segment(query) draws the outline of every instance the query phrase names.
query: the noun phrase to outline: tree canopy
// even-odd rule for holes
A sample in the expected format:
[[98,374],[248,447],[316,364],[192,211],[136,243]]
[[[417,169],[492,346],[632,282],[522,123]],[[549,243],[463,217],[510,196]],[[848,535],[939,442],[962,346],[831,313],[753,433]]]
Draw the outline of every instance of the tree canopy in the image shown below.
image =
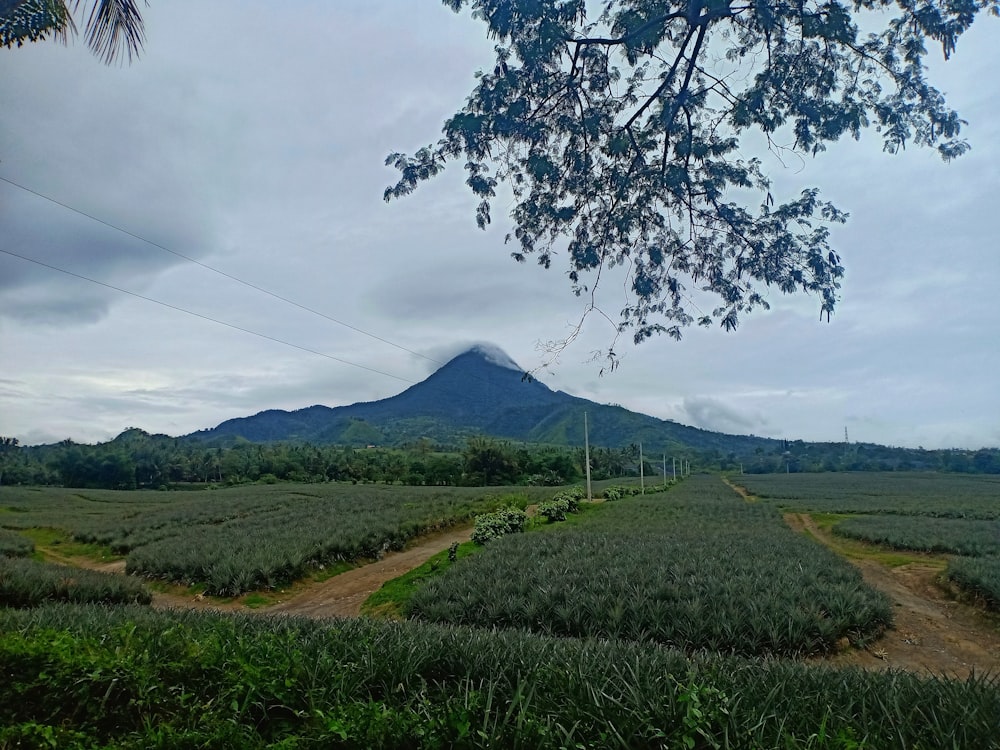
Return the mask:
[[[880,132],[886,152],[894,153],[910,144],[935,148],[946,161],[969,149],[959,135],[963,121],[925,77],[929,43],[939,46],[946,59],[980,12],[999,13],[1000,0],[619,0],[581,0],[443,0],[456,13],[468,5],[496,42],[494,70],[482,72],[464,106],[444,123],[442,139],[411,154],[391,153],[385,163],[400,170],[399,182],[385,190],[386,201],[406,195],[455,160],[464,160],[468,187],[480,199],[475,220],[484,229],[502,185],[513,192],[511,254],[519,262],[531,256],[547,269],[563,255],[572,289],[594,311],[594,293],[606,268],[620,267],[627,276],[627,296],[615,326],[637,343],[661,333],[677,339],[691,323],[736,328],[742,315],[767,306],[765,287],[817,295],[821,317],[833,313],[844,268],[830,243],[829,226],[847,217],[811,186],[789,200],[777,202],[761,158],[742,154],[743,139],[754,130],[776,154],[815,154],[846,134],[857,139],[866,127]],[[692,295],[711,302],[702,309]]]
[[[21,46],[26,42],[32,42],[52,36],[65,41],[69,34],[77,32],[71,9],[78,10],[80,0],[70,3],[66,0],[0,0],[0,46]],[[141,49],[144,38],[144,25],[136,0],[93,0],[87,17],[86,38],[92,51],[105,62],[110,64],[124,54],[131,60]]]

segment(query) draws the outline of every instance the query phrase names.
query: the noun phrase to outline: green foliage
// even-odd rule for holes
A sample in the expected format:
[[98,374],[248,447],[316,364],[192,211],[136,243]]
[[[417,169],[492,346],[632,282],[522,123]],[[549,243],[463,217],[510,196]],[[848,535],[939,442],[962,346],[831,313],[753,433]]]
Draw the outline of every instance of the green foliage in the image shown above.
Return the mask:
[[545,634],[585,638],[619,638],[665,644],[689,650],[702,649],[751,655],[769,654],[792,655],[830,651],[843,636],[862,643],[891,623],[891,608],[887,599],[864,584],[857,570],[828,550],[789,530],[774,509],[746,503],[714,477],[698,476],[687,479],[664,496],[639,498],[606,506],[599,515],[584,517],[570,528],[559,528],[548,534],[515,535],[496,540],[481,553],[429,582],[412,597],[409,613],[412,618],[436,622],[534,630]]
[[401,618],[408,608],[410,600],[415,592],[429,580],[441,575],[452,565],[481,549],[480,545],[471,541],[460,544],[454,542],[449,549],[435,555],[417,567],[383,584],[380,589],[369,596],[362,606],[361,613],[367,616],[385,618]]
[[948,567],[945,574],[948,580],[952,581],[964,590],[978,597],[982,598],[988,607],[996,611],[1000,611],[1000,555],[976,557],[954,557],[949,560]]
[[[833,312],[844,268],[830,245],[827,225],[847,218],[812,187],[779,204],[761,159],[743,157],[743,137],[752,132],[803,155],[822,152],[828,143],[872,127],[882,135],[885,151],[895,152],[910,144],[935,147],[945,160],[963,154],[969,146],[959,138],[963,122],[925,78],[926,41],[937,41],[947,58],[980,10],[998,11],[998,1],[902,3],[890,14],[891,3],[804,2],[700,3],[654,0],[607,0],[596,9],[584,1],[511,3],[507,0],[445,0],[455,11],[469,5],[496,44],[496,66],[484,72],[462,108],[445,122],[442,140],[411,155],[392,153],[385,162],[401,171],[399,181],[385,190],[386,201],[408,194],[455,159],[465,164],[468,186],[479,201],[475,219],[482,229],[490,222],[492,201],[509,202],[501,186],[512,191],[513,257],[520,262],[531,256],[548,269],[558,253],[568,259],[572,292],[590,299],[607,268],[622,266],[629,294],[618,321],[618,332],[630,331],[636,343],[661,333],[680,339],[682,328],[696,321],[688,290],[714,294],[717,305],[697,317],[697,324],[736,328],[742,315],[767,306],[766,288],[819,295],[821,315]],[[607,353],[612,368],[618,363],[612,346]]]
[[897,548],[927,552],[950,553],[975,557],[985,555],[1000,556],[1000,520],[966,519],[889,515],[883,516],[861,516],[846,519],[833,527],[834,534]]
[[655,748],[847,748],[850,737],[870,748],[996,748],[996,718],[1000,713],[998,678],[978,675],[961,682],[902,673],[831,669],[778,660],[755,661],[704,654],[689,658],[675,651],[619,641],[561,640],[526,634],[358,619],[315,622],[298,619],[61,605],[0,612],[0,730],[3,740],[36,747],[52,736],[60,747],[176,747],[583,748],[651,750]]
[[127,604],[132,603],[149,604],[152,596],[138,580],[119,575],[50,564],[28,559],[14,559],[0,556],[0,605],[12,607],[33,607],[45,602],[61,601],[79,603]]
[[1000,609],[1000,508],[997,502],[1000,491],[1000,479],[990,476],[961,476],[950,474],[929,474],[888,473],[884,474],[815,474],[738,477],[739,483],[763,499],[778,506],[828,514],[865,514],[838,521],[832,528],[836,534],[901,549],[961,555],[949,560],[946,577],[962,589],[983,600],[991,608]]
[[31,540],[19,534],[4,529],[0,529],[0,558],[7,557],[28,557],[35,551],[35,545]]
[[523,532],[528,522],[528,517],[523,509],[515,507],[505,507],[493,512],[476,516],[474,529],[472,535],[472,541],[480,545],[484,545],[493,540],[509,535]]
[[[86,24],[87,42],[93,52],[110,65],[124,53],[130,61],[140,50],[144,37],[143,21],[136,0],[93,0]],[[51,36],[65,40],[68,34],[76,32],[76,26],[71,15],[67,0],[14,0],[0,5],[0,46],[21,46],[26,42],[34,42]],[[79,2],[73,2],[74,11]]]
[[0,12],[0,46],[7,47],[15,46],[20,47],[26,42],[34,42],[45,38],[50,34],[65,37],[67,29],[72,22],[65,2],[58,0],[29,0],[25,2],[15,2],[12,9],[5,7]]
[[567,513],[571,512],[570,505],[568,499],[557,497],[550,500],[539,503],[537,512],[551,522],[558,522],[565,521]]
[[[374,559],[391,550],[399,550],[416,535],[470,521],[474,515],[512,504],[527,505],[528,495],[493,494],[480,488],[452,488],[330,484],[314,485],[279,484],[228,488],[219,490],[163,493],[0,488],[0,504],[21,508],[21,512],[5,514],[4,524],[12,528],[59,527],[58,536],[71,534],[75,541],[127,555],[127,570],[145,577],[181,583],[204,583],[208,594],[234,596],[249,590],[276,588],[319,569],[362,558]],[[548,494],[541,488],[525,488],[524,493]]]
[[733,481],[747,489],[750,493],[784,508],[828,513],[914,515],[956,518],[1000,519],[1000,507],[995,500],[1000,494],[1000,476],[968,476],[932,473],[885,472],[881,473],[838,473],[747,475],[733,477]]

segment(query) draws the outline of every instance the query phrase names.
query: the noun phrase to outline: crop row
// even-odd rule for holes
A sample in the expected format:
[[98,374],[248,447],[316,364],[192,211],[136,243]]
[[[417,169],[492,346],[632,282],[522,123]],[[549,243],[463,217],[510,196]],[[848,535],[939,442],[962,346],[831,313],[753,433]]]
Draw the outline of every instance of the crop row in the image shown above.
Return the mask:
[[695,477],[656,498],[636,498],[604,506],[570,528],[497,539],[482,552],[462,561],[417,591],[408,604],[408,617],[433,622],[530,630],[551,635],[629,639],[655,642],[688,650],[701,649],[749,655],[817,653],[832,650],[842,637],[862,641],[880,632],[892,621],[889,600],[864,584],[857,570],[829,551],[787,529],[774,509],[745,503],[716,478]]
[[956,557],[949,560],[946,577],[967,591],[982,598],[989,608],[1000,611],[1000,556],[985,556],[983,557]]
[[1000,520],[941,518],[921,516],[897,516],[859,516],[846,519],[834,526],[833,531],[838,535],[902,549],[930,552],[949,553],[969,556],[1000,555]]
[[110,604],[150,603],[151,595],[139,581],[124,576],[63,566],[26,559],[14,559],[0,556],[0,606],[17,607],[33,607],[45,602],[99,603]]
[[[496,497],[465,500],[447,494],[414,501],[402,493],[371,499],[364,504],[349,496],[338,499],[289,497],[272,506],[254,508],[217,522],[156,526],[159,536],[131,549],[126,560],[129,573],[175,581],[207,583],[209,593],[232,596],[248,590],[277,587],[304,575],[310,568],[363,558],[377,558],[387,552],[401,549],[409,539],[432,529],[441,528],[471,517],[476,512],[492,509],[499,501]],[[132,540],[144,537],[133,533]]]
[[0,684],[0,741],[12,745],[45,731],[60,746],[135,748],[152,746],[458,748],[498,747],[653,748],[671,747],[784,748],[999,748],[995,719],[1000,713],[998,678],[978,676],[959,682],[895,672],[881,673],[813,667],[779,660],[756,661],[709,655],[689,657],[672,650],[628,642],[556,639],[516,633],[361,620],[318,622],[187,612],[55,606],[26,611],[0,611],[0,660],[6,677]]
[[0,528],[0,558],[7,557],[26,557],[30,555],[34,552],[34,545],[31,540],[19,534]]
[[805,511],[844,513],[920,515],[956,518],[1000,519],[1000,476],[943,474],[929,472],[831,473],[800,474],[744,475],[733,477],[734,481],[758,497],[772,501],[779,506]]
[[[127,572],[148,577],[186,583],[206,583],[208,593],[232,596],[248,590],[281,586],[307,573],[311,568],[362,558],[374,558],[401,547],[417,534],[458,523],[512,500],[483,489],[328,484],[243,487],[214,491],[178,492],[150,492],[50,491],[0,495],[16,512],[4,514],[4,525],[11,518],[20,526],[51,525],[70,531],[77,541],[106,545],[119,554],[127,554]],[[524,506],[529,497],[520,495],[518,502]]]
[[958,586],[981,598],[992,608],[1000,609],[1000,565],[994,561],[1000,556],[1000,477],[923,473],[887,473],[883,474],[815,474],[760,476],[739,476],[736,481],[771,504],[802,510],[854,514],[865,514],[840,521],[833,529],[836,534],[900,549],[962,555],[949,561],[946,576]]

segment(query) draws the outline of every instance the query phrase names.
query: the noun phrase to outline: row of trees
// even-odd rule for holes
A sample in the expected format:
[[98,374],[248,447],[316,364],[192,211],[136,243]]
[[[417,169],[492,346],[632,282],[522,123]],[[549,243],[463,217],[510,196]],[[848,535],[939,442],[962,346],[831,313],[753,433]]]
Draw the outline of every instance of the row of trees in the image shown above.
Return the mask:
[[361,448],[282,443],[257,444],[242,440],[225,447],[200,444],[131,430],[112,441],[92,446],[67,441],[51,446],[20,447],[15,439],[7,439],[0,453],[0,484],[60,484],[66,486],[115,489],[158,488],[179,484],[204,483],[227,484],[280,481],[309,482],[338,481],[398,483],[416,485],[568,484],[582,479],[582,455],[573,449],[519,446],[488,438],[473,438],[463,447],[430,446],[427,441],[403,448]]
[[[214,446],[162,436],[152,436],[135,428],[104,444],[88,445],[68,441],[48,446],[22,447],[15,438],[0,438],[0,484],[49,485],[117,489],[158,488],[181,484],[231,484],[284,481],[305,482],[344,481],[443,486],[472,486],[525,484],[555,486],[582,481],[586,460],[583,448],[517,444],[489,437],[472,437],[462,446],[435,445],[427,439],[399,448],[371,448],[285,443],[263,444],[240,440],[229,446]],[[640,471],[652,482],[673,474],[673,458],[686,459],[697,470],[741,471],[751,473],[842,471],[929,471],[1000,474],[1000,449],[981,449],[976,451],[907,449],[867,444],[785,442],[770,451],[758,448],[750,456],[718,451],[685,451],[674,456],[645,452],[640,470],[640,448],[635,444],[619,448],[593,447],[590,451],[591,477],[596,480],[639,476]]]

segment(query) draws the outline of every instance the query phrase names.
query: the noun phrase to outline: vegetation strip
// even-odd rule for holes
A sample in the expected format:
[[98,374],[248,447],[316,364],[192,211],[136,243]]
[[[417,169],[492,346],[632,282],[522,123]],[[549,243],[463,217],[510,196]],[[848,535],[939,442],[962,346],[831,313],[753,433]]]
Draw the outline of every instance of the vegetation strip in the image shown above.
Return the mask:
[[184,584],[204,584],[206,594],[231,597],[250,591],[280,589],[314,571],[360,559],[377,559],[388,551],[399,550],[414,537],[470,520],[476,514],[512,504],[527,505],[532,488],[522,488],[516,496],[499,489],[414,487],[327,484],[321,485],[248,486],[215,491],[156,493],[4,488],[3,497],[25,511],[5,517],[2,525],[17,529],[52,527],[95,552],[103,548],[127,556],[126,571],[146,578]]
[[748,655],[797,655],[832,651],[848,639],[861,644],[881,633],[891,622],[890,601],[864,584],[858,571],[828,550],[789,531],[773,508],[744,502],[714,477],[692,477],[668,493],[609,504],[594,523],[584,517],[568,529],[555,528],[550,534],[512,535],[491,541],[485,550],[429,581],[411,597],[405,611],[408,617],[434,622],[522,629],[558,636],[635,639],[674,646],[687,650],[705,649]]
[[[964,594],[995,611],[1000,611],[1000,478],[991,476],[965,477],[932,474],[893,473],[884,475],[831,474],[738,477],[739,484],[766,499],[768,503],[784,508],[808,510],[818,521],[825,521],[833,533],[845,539],[858,540],[893,550],[951,554],[944,576]],[[865,553],[891,565],[894,557],[901,563],[910,559],[903,554],[882,551],[875,554]]]
[[0,610],[0,660],[6,679],[0,682],[0,744],[38,744],[43,736],[64,748],[129,748],[199,746],[252,748],[314,746],[355,748],[526,747],[622,748],[822,748],[999,747],[995,719],[1000,713],[1000,688],[995,677],[976,676],[961,682],[902,674],[819,668],[778,660],[759,661],[701,654],[697,658],[647,644],[551,638],[510,632],[360,620],[322,622],[198,612],[157,612],[145,608],[54,605],[31,610]]

